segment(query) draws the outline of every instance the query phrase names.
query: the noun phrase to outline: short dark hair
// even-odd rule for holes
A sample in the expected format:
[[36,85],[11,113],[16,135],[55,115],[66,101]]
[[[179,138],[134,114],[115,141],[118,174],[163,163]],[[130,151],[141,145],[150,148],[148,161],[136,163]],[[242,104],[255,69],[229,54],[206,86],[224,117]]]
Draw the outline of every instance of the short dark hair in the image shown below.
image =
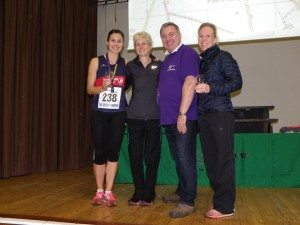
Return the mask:
[[167,22],[163,24],[162,25],[160,29],[160,36],[161,34],[163,29],[169,26],[174,26],[176,30],[177,30],[179,34],[181,34],[180,30],[177,24],[176,24],[172,22]]
[[111,30],[110,30],[107,37],[107,41],[109,41],[110,36],[115,33],[118,34],[120,34],[122,37],[124,41],[124,34],[121,30],[117,29],[113,29]]

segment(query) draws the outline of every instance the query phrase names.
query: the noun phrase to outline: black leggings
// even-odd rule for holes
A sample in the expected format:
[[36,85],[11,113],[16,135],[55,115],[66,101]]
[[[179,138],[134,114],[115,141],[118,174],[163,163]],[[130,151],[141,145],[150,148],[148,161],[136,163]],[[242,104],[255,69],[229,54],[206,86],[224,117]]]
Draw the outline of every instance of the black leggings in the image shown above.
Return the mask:
[[94,147],[94,151],[93,162],[98,165],[103,165],[108,161],[113,162],[117,162],[119,158],[119,155],[125,129],[126,116],[126,111],[120,112],[106,112],[92,111],[92,120],[91,118],[92,126],[91,124],[92,130],[92,138]]

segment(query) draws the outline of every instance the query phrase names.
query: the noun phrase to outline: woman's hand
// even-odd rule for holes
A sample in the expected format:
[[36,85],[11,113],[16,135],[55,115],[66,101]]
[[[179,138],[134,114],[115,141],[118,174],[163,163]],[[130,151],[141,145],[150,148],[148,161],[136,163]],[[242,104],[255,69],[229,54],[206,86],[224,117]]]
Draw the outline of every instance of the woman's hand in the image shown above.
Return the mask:
[[104,91],[106,91],[108,87],[110,87],[112,83],[112,79],[108,78],[104,78],[103,80],[103,84],[102,89]]
[[210,88],[209,84],[205,83],[198,83],[195,87],[195,92],[198,93],[208,93],[210,92]]

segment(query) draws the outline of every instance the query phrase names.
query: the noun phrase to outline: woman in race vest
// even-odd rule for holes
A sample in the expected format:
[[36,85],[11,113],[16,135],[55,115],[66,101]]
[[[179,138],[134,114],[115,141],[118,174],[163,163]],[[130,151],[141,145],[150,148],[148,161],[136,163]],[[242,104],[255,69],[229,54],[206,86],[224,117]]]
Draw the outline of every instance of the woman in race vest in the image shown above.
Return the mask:
[[94,147],[93,166],[97,187],[96,193],[92,200],[93,205],[105,204],[108,206],[116,206],[116,197],[112,191],[113,186],[118,167],[119,154],[125,128],[126,116],[126,109],[127,105],[125,95],[126,73],[125,60],[120,55],[124,45],[124,35],[122,31],[113,29],[108,33],[107,42],[107,53],[91,59],[88,72],[87,85],[87,90],[88,94],[93,95],[92,114],[91,119],[92,139]]

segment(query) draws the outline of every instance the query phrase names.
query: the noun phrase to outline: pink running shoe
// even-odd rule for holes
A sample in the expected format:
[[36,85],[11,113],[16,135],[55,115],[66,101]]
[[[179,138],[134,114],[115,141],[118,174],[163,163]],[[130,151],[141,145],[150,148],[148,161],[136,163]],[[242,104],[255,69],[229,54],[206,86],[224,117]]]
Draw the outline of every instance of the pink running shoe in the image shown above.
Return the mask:
[[101,205],[103,201],[104,195],[105,195],[104,191],[100,191],[102,192],[96,192],[95,196],[92,198],[92,205]]
[[106,192],[104,195],[102,202],[106,204],[106,206],[111,207],[118,205],[116,203],[117,199],[116,194],[115,196],[112,192],[108,194]]

